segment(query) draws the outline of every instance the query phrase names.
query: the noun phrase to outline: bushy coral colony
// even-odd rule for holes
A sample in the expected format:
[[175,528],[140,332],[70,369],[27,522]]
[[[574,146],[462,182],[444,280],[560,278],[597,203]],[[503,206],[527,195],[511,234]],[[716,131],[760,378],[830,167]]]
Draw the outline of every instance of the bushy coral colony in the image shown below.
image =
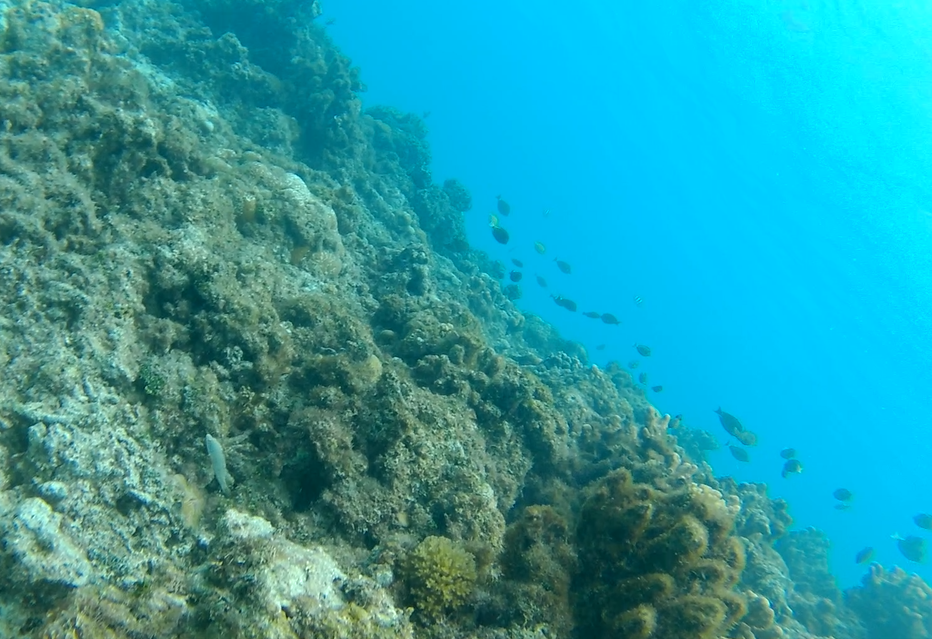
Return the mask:
[[120,0],[100,4],[8,0],[0,3],[0,302],[0,570],[0,637],[222,638],[394,637],[704,639],[887,639],[932,637],[929,588],[917,578],[872,566],[863,586],[841,594],[826,571],[827,543],[815,532],[790,533],[786,503],[768,498],[765,487],[715,479],[702,459],[702,437],[681,426],[675,438],[626,370],[590,366],[582,346],[566,341],[540,319],[519,312],[494,276],[496,264],[467,245],[463,219],[472,197],[457,181],[433,182],[423,119],[385,107],[361,109],[359,76],[317,23],[318,4],[285,0]]

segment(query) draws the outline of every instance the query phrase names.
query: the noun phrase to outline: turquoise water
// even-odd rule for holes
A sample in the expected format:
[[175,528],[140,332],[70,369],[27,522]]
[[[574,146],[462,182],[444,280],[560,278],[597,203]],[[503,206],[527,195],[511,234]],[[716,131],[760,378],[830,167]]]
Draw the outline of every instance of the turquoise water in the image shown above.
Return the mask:
[[[931,536],[911,523],[913,514],[932,510],[929,479],[932,328],[932,194],[927,184],[932,168],[932,11],[920,2],[845,1],[748,2],[494,2],[479,0],[463,7],[417,0],[401,3],[331,0],[325,7],[335,40],[362,70],[367,104],[387,104],[428,116],[436,180],[457,177],[473,192],[474,208],[467,216],[471,242],[504,262],[515,256],[526,264],[520,308],[539,314],[588,347],[595,363],[636,360],[634,342],[648,344],[654,353],[639,366],[663,391],[652,396],[659,407],[728,442],[712,410],[720,405],[761,436],[748,464],[738,464],[725,449],[709,454],[716,473],[769,484],[771,495],[789,499],[797,527],[821,527],[833,541],[833,568],[843,588],[857,583],[866,568],[854,565],[853,554],[870,544],[884,566],[900,565],[932,581],[932,570],[905,561],[890,534]],[[581,309],[615,313],[624,325],[610,327],[555,306],[550,292],[575,299]],[[504,248],[493,240],[487,223],[499,193],[513,206],[511,215],[500,220],[513,239]],[[784,481],[778,452],[787,445],[798,449],[805,471]],[[851,511],[835,511],[831,492],[841,486],[855,492]],[[573,264],[572,275],[560,274],[552,261],[556,256]],[[549,291],[536,287],[534,272],[547,278]],[[546,244],[546,255],[535,254],[534,241]]]

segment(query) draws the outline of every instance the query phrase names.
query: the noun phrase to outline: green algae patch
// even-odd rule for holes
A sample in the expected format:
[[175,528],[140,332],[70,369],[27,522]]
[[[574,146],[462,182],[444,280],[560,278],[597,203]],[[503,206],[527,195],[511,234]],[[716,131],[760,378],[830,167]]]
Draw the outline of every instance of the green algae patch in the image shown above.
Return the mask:
[[431,536],[424,539],[409,555],[404,567],[404,576],[408,587],[410,600],[420,620],[427,623],[436,622],[462,608],[474,591],[477,579],[477,573],[474,557],[460,545],[445,537]]

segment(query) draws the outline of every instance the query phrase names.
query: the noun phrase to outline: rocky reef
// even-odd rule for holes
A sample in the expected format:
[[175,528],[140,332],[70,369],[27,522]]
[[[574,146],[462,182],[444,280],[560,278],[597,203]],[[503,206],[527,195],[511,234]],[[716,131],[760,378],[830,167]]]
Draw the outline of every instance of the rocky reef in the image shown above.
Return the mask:
[[[764,488],[715,479],[700,455],[715,444],[693,432],[678,439],[624,369],[591,367],[582,348],[512,304],[492,260],[470,248],[462,223],[472,197],[456,179],[434,182],[423,119],[388,107],[362,108],[360,73],[329,39],[317,3],[291,0],[60,1],[0,0],[0,305],[0,501],[0,637],[215,638],[465,637],[499,639],[595,637],[776,639],[825,637],[878,639],[894,627],[924,638],[928,586],[875,567],[863,589],[840,596],[827,574],[803,574],[795,553],[825,554],[816,536],[788,537],[786,504],[769,499]],[[880,616],[874,608],[898,597],[902,607]]]
[[910,575],[898,567],[888,571],[875,563],[863,578],[861,586],[847,590],[844,596],[846,605],[864,624],[866,639],[878,639],[892,637],[900,639],[926,639],[932,636],[932,588],[916,575]]

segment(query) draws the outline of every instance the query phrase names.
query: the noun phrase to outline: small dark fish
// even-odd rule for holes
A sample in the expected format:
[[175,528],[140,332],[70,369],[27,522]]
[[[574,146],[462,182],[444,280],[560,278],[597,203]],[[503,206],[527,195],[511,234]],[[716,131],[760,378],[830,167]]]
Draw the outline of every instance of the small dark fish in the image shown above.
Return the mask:
[[605,313],[601,315],[602,322],[609,325],[620,325],[621,321],[617,317],[610,313]]
[[513,282],[518,282],[522,280],[523,274],[519,271],[512,270],[509,274],[509,279]]
[[637,360],[631,360],[628,364],[629,369],[633,370],[639,367],[640,362]]
[[785,479],[791,474],[793,474],[802,472],[803,467],[800,461],[796,459],[788,459],[785,463],[781,472],[781,476]]
[[658,385],[651,387],[651,389],[654,392],[662,392],[663,388],[663,386],[662,385]]
[[729,449],[733,457],[737,460],[741,462],[749,462],[750,458],[748,452],[744,449],[730,444]]
[[737,437],[737,434],[744,431],[744,428],[736,417],[718,408],[715,412],[718,414],[721,424],[728,434]]
[[503,228],[495,225],[492,229],[492,233],[495,240],[502,244],[507,244],[510,237],[508,232]]
[[500,196],[496,196],[497,202],[497,210],[501,215],[506,216],[510,214],[511,208],[509,204]]
[[556,304],[574,313],[577,309],[577,304],[573,301],[569,299],[562,296],[552,296]]
[[559,270],[565,274],[571,274],[572,270],[571,265],[564,261],[555,258],[556,264]]
[[522,261],[512,257],[511,261],[514,265],[515,266],[519,268],[523,268],[524,265]]
[[641,356],[648,357],[651,355],[651,348],[645,345],[635,344],[635,347],[637,351]]
[[874,557],[875,551],[873,547],[866,547],[856,553],[855,558],[855,564],[863,564],[869,561]]
[[606,345],[604,344],[600,344],[596,346],[596,350],[601,351],[605,349],[606,347]]
[[908,536],[905,538],[897,538],[897,546],[902,555],[909,560],[918,563],[924,563],[926,557],[925,553],[926,549],[924,539],[916,536]]
[[546,288],[548,285],[545,279],[539,275],[536,275],[536,282],[537,282],[539,286]]
[[850,490],[843,488],[838,488],[833,493],[833,497],[838,500],[844,502],[848,502],[853,498],[853,494]]
[[786,448],[780,451],[780,457],[784,459],[791,459],[797,456],[797,451],[793,448]]
[[592,319],[600,318],[601,314],[597,312],[591,311],[587,312],[584,312],[583,315],[588,318],[594,318]]
[[914,516],[913,519],[914,523],[919,527],[928,530],[932,530],[932,515],[925,513],[921,513]]
[[683,419],[683,414],[679,414],[675,416],[671,420],[668,427],[671,429],[676,429],[680,427],[682,423]]
[[637,296],[634,296],[633,300],[636,306],[641,307],[643,306],[643,298],[640,296],[635,295]]
[[745,430],[734,434],[740,443],[746,446],[755,446],[757,443],[757,438],[756,434],[750,431]]
[[645,372],[641,372],[638,377],[638,381],[643,384],[646,384],[648,379],[648,374]]

